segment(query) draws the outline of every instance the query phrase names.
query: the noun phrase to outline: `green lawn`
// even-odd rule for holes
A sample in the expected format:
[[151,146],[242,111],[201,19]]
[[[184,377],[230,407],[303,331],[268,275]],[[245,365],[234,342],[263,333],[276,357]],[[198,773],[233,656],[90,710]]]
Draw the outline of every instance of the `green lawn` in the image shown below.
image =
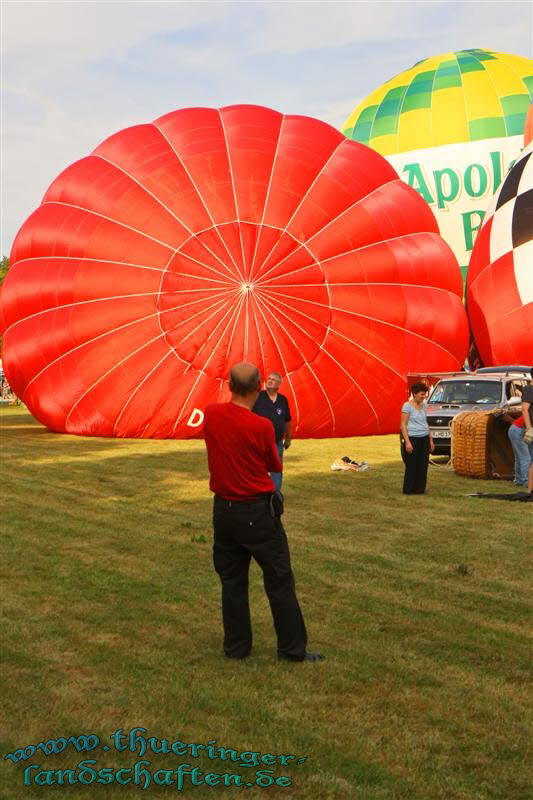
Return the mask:
[[[59,754],[36,753],[16,764],[4,759],[2,798],[98,798],[172,797],[177,786],[117,784],[35,785],[33,780],[57,781],[57,770],[75,770],[79,762],[94,758],[96,767],[130,768],[142,758],[140,752],[117,751],[110,735],[143,726],[147,737],[202,744],[264,754],[297,756],[285,763],[245,766],[209,753],[143,754],[153,773],[187,763],[205,773],[237,774],[253,785],[258,769],[291,779],[289,786],[193,786],[189,775],[180,794],[193,797],[291,798],[309,800],[525,800],[529,797],[527,744],[531,736],[529,674],[531,506],[465,497],[480,488],[508,490],[508,484],[461,479],[445,466],[430,467],[428,495],[404,497],[401,493],[402,468],[396,436],[343,440],[295,441],[285,461],[286,524],[299,596],[310,636],[310,647],[328,656],[322,664],[289,664],[276,661],[272,622],[258,567],[251,569],[251,596],[255,642],[253,657],[242,664],[222,658],[219,585],[211,563],[210,499],[203,442],[83,439],[49,433],[21,407],[2,409],[2,566],[4,575],[3,680],[5,703],[1,755],[55,738],[96,734],[102,745],[90,752],[77,752],[71,743]],[[330,462],[344,454],[368,460],[372,468],[363,473],[331,473]],[[25,769],[32,785],[24,786]]]

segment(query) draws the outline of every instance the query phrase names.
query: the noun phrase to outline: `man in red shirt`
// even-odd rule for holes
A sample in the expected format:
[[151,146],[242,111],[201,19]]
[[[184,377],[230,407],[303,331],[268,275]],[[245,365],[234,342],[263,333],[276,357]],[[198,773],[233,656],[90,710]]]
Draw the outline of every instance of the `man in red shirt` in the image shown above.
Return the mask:
[[268,473],[282,471],[271,422],[251,412],[260,388],[260,375],[257,366],[244,362],[233,367],[230,374],[231,402],[210,405],[205,409],[204,430],[210,475],[210,489],[215,493],[213,514],[214,536],[213,556],[215,568],[221,580],[224,633],[224,651],[227,657],[238,659],[246,658],[251,651],[252,637],[248,595],[248,576],[251,557],[257,561],[263,572],[264,584],[270,604],[277,636],[279,658],[292,661],[319,661],[324,657],[306,651],[307,637],[304,621],[296,596],[287,538],[279,516],[272,509],[273,483]]

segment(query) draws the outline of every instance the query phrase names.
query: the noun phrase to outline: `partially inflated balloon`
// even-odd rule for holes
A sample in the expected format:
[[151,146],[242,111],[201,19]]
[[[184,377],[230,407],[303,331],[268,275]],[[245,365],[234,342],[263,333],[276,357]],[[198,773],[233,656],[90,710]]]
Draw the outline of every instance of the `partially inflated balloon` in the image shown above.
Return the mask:
[[283,386],[293,409],[295,433],[305,437],[345,436],[397,430],[398,406],[405,394],[407,372],[455,370],[463,361],[467,344],[467,322],[461,302],[461,278],[454,256],[439,235],[432,211],[381,156],[320,121],[253,106],[232,106],[219,110],[203,108],[181,110],[117,133],[59,176],[17,236],[3,293],[5,324],[5,367],[11,384],[37,418],[54,430],[83,434],[135,437],[193,437],[201,435],[202,412],[207,403],[228,398],[227,378],[231,365],[245,358],[257,364],[263,373],[276,370],[287,376]]
[[360,103],[342,127],[345,135],[370,146],[386,157],[408,184],[416,188],[434,210],[442,235],[452,248],[465,275],[474,240],[490,200],[505,175],[510,164],[520,152],[527,108],[533,97],[533,60],[523,57],[479,49],[472,49],[428,58],[390,80]]
[[513,166],[492,203],[475,244],[467,277],[467,304],[474,343],[484,364],[531,364],[533,360],[533,143],[530,143]]

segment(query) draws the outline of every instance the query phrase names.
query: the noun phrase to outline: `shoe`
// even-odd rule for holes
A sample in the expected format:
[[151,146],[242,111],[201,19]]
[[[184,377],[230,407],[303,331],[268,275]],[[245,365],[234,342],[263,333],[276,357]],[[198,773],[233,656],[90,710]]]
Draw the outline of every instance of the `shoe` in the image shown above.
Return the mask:
[[225,657],[232,660],[244,660],[248,658],[249,658],[250,654],[249,653],[245,655],[232,655],[225,653]]
[[314,662],[325,660],[325,656],[321,654],[312,652],[307,652],[304,656],[303,661]]
[[278,659],[283,660],[297,662],[316,662],[320,661],[325,660],[325,656],[318,653],[310,652],[306,652],[302,658],[296,658],[280,654],[278,654]]

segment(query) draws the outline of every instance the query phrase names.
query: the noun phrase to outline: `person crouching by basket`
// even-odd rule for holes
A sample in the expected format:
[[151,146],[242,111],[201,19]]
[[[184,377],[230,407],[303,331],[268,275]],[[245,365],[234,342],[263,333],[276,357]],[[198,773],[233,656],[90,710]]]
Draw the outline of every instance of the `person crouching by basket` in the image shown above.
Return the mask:
[[427,420],[425,402],[428,391],[427,386],[423,383],[416,383],[411,388],[411,399],[403,404],[401,411],[401,452],[405,467],[403,494],[423,494],[426,487],[429,453],[435,451]]

